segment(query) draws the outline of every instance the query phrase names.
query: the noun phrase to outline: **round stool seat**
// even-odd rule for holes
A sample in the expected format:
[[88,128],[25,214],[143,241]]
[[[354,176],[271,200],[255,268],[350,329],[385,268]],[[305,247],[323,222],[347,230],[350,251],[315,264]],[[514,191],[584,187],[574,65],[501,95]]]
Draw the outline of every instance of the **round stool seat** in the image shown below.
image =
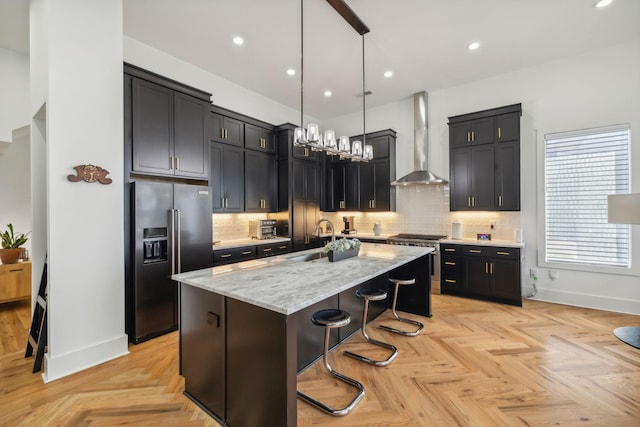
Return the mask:
[[315,312],[312,316],[311,320],[314,324],[325,327],[330,328],[337,328],[342,327],[350,323],[350,314],[345,311],[337,309],[326,309]]
[[390,278],[389,277],[389,281],[396,284],[397,285],[411,285],[415,284],[415,278],[408,279]]
[[373,301],[377,301],[385,299],[387,297],[387,293],[379,289],[366,288],[363,288],[356,290],[356,296],[362,299]]

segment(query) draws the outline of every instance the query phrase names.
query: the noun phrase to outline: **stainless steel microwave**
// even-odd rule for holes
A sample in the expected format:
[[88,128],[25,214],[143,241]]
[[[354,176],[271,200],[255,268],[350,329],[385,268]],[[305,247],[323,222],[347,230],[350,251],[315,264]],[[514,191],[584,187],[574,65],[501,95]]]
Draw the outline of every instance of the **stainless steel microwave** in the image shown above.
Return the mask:
[[268,220],[250,220],[249,225],[249,234],[251,238],[262,240],[267,239],[276,238],[276,220]]

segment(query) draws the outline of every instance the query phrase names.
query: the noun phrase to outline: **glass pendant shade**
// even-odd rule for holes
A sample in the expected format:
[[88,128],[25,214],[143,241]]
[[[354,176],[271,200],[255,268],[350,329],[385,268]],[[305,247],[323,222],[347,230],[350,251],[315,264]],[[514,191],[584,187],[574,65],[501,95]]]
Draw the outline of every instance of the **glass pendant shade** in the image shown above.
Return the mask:
[[352,149],[351,153],[355,156],[362,156],[363,152],[362,141],[358,140],[354,140],[352,145]]
[[338,149],[341,152],[349,153],[351,151],[349,138],[346,136],[341,136],[339,140]]
[[372,160],[373,158],[373,149],[372,145],[368,144],[366,144],[364,145],[363,154],[363,158],[366,160]]
[[307,140],[310,142],[318,142],[320,138],[319,129],[318,125],[316,124],[309,124],[307,128]]
[[296,127],[294,131],[294,145],[303,145],[306,143],[305,130],[300,127]]
[[337,142],[335,136],[335,132],[332,130],[326,130],[324,134],[324,146],[327,151],[331,153],[337,151]]

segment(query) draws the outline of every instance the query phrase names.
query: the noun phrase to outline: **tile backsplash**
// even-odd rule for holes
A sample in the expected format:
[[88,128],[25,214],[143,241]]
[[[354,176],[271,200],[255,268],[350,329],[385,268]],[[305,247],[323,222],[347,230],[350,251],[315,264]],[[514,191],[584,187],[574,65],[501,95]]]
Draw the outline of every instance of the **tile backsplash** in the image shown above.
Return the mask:
[[[513,241],[515,229],[521,228],[520,221],[520,212],[449,212],[449,187],[441,185],[411,186],[396,189],[397,212],[322,212],[320,217],[330,220],[339,233],[344,227],[342,216],[354,216],[355,229],[362,233],[372,234],[374,223],[381,223],[382,235],[391,235],[399,233],[436,234],[452,236],[452,222],[460,222],[462,226],[462,237],[475,239],[477,233],[491,233],[494,240],[502,240]],[[213,222],[213,240],[233,240],[249,237],[249,219],[266,219],[268,214],[213,214],[212,218]]]

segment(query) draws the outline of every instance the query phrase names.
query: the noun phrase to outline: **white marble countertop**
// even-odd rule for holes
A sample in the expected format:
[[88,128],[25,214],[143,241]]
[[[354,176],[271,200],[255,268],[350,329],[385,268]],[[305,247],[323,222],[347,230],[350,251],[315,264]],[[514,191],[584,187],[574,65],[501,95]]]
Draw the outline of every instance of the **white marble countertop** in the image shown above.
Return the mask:
[[312,261],[302,261],[297,259],[313,253],[322,252],[322,248],[309,250],[222,266],[173,275],[172,279],[283,314],[288,315],[350,288],[431,252],[433,248],[386,245],[387,244],[362,243],[359,256],[331,263],[326,257]]
[[491,246],[509,247],[520,248],[524,248],[525,246],[524,242],[517,242],[506,240],[491,240],[489,241],[473,239],[444,239],[440,240],[440,244],[451,244],[468,245]]
[[229,240],[221,241],[217,242],[212,246],[213,250],[224,249],[228,249],[240,247],[252,246],[291,241],[290,237],[279,237],[268,239],[263,239],[261,240],[249,238]]

